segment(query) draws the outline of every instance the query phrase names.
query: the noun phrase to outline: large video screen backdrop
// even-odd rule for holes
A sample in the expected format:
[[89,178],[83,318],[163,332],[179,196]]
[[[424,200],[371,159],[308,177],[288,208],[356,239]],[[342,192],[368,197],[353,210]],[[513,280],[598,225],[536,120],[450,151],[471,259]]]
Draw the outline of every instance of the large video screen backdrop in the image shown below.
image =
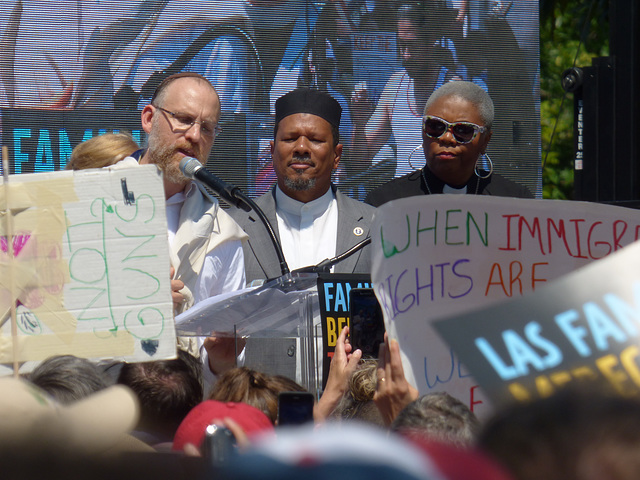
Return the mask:
[[[9,147],[12,174],[63,169],[74,145],[109,130],[128,130],[143,144],[138,114],[164,76],[183,70],[197,71],[210,79],[221,96],[223,133],[218,137],[207,167],[223,178],[238,185],[254,197],[266,191],[274,182],[268,146],[273,134],[273,104],[276,98],[297,86],[311,86],[329,91],[343,106],[341,140],[346,149],[334,180],[348,193],[360,199],[376,185],[425,165],[422,150],[411,153],[421,142],[421,116],[427,95],[442,83],[454,79],[470,80],[486,88],[496,104],[496,119],[489,153],[497,171],[540,192],[540,149],[538,71],[538,2],[527,0],[425,0],[417,3],[392,0],[211,0],[199,1],[139,0],[52,0],[0,1],[0,106],[2,110],[2,144]],[[370,140],[366,149],[354,133],[356,125],[363,125]]]

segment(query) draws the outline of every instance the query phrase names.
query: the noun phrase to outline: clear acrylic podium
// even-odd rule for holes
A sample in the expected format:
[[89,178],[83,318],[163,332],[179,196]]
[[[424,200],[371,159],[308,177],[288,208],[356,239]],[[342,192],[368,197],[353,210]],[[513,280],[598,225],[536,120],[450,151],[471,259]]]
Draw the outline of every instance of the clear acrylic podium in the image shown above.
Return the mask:
[[[267,373],[282,374],[293,378],[317,396],[321,388],[322,370],[319,351],[321,344],[320,316],[317,289],[317,274],[301,274],[293,273],[274,279],[257,288],[243,290],[232,295],[213,297],[197,304],[186,312],[176,317],[176,333],[180,336],[206,336],[212,332],[219,336],[226,335],[237,338],[244,337],[247,342],[245,349],[245,365]],[[295,367],[295,377],[292,373],[292,362]]]

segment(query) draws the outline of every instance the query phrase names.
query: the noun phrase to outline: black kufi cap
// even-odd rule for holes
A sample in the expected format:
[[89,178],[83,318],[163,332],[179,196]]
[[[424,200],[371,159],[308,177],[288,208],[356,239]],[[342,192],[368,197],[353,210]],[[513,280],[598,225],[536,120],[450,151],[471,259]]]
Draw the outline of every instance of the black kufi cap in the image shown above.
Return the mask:
[[319,90],[307,88],[299,88],[284,95],[276,100],[275,105],[275,119],[276,123],[290,115],[298,113],[306,113],[315,115],[324,119],[337,129],[339,127],[342,109],[338,101],[328,94]]

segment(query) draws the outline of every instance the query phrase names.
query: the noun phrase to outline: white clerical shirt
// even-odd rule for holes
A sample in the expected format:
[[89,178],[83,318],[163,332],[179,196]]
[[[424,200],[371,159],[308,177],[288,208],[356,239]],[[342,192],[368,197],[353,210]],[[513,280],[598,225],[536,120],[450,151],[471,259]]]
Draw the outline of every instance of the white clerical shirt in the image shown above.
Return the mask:
[[322,196],[308,203],[303,203],[293,199],[276,187],[276,212],[279,234],[285,258],[290,269],[294,270],[298,268],[315,265],[328,258],[336,256],[337,231],[338,227],[338,210],[335,195],[331,188]]

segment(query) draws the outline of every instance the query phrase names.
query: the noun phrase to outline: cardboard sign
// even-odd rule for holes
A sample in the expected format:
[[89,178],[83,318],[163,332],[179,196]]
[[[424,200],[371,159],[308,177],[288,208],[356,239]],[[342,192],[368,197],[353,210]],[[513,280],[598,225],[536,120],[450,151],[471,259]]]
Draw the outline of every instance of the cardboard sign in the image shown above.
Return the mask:
[[475,313],[435,322],[435,328],[451,346],[495,404],[515,399],[523,401],[550,395],[556,389],[576,379],[604,379],[623,395],[640,394],[640,241],[614,255],[569,274],[522,298],[502,303]]
[[444,344],[432,327],[432,321],[471,311],[497,301],[519,296],[543,286],[550,281],[600,258],[604,257],[635,241],[640,236],[640,213],[635,210],[597,204],[565,201],[533,200],[465,195],[435,195],[394,200],[378,208],[372,230],[373,259],[372,280],[384,312],[387,332],[400,343],[406,376],[421,392],[447,391],[469,405],[480,417],[491,412],[487,400],[477,388],[476,383],[448,346]]
[[317,287],[319,300],[322,331],[323,347],[322,365],[323,377],[322,386],[325,387],[328,377],[329,369],[338,337],[345,326],[350,326],[350,318],[349,291],[355,288],[371,288],[371,280],[369,275],[363,274],[326,274],[320,273],[318,277]]
[[[54,354],[71,354],[92,359],[111,358],[138,361],[175,357],[176,340],[170,286],[167,232],[163,183],[155,165],[134,167],[61,172],[12,176],[7,184],[0,187],[0,208],[3,213],[0,226],[0,364],[44,359]],[[16,325],[12,334],[11,305],[16,304]]]

